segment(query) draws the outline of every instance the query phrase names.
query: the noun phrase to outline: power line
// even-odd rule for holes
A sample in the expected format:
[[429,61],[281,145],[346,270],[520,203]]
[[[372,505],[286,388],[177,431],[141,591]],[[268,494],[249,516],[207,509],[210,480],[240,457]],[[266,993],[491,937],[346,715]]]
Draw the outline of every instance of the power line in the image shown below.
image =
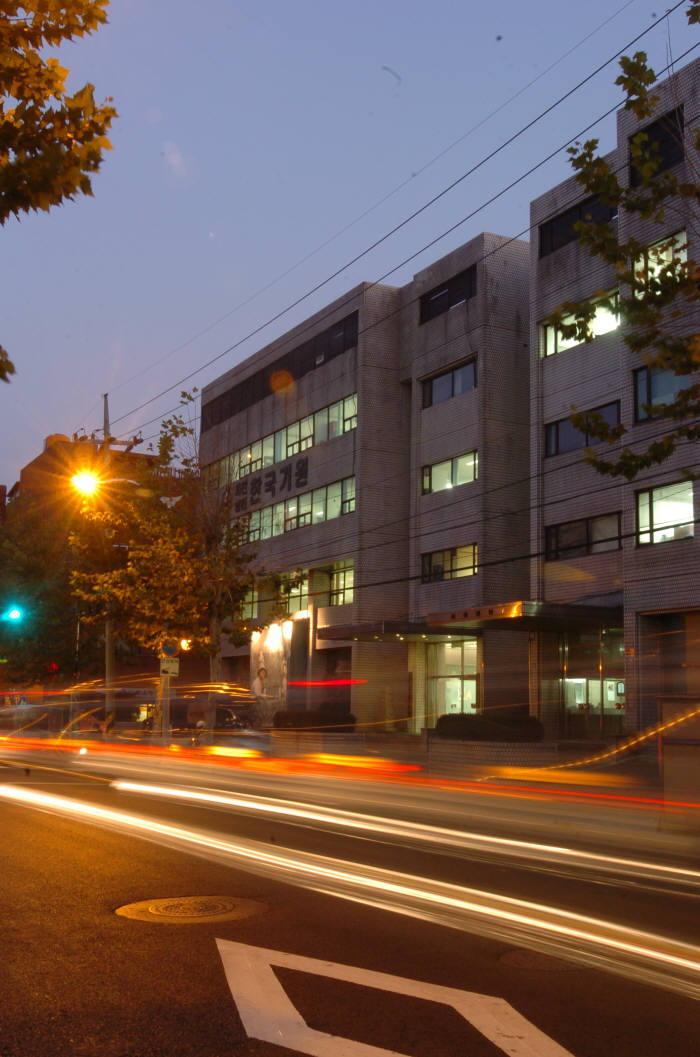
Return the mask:
[[636,0],[627,0],[622,6],[525,85],[414,172],[409,178],[401,182],[368,208],[286,270],[188,339],[142,370],[112,388],[113,393],[141,377],[150,370],[168,360],[171,356],[185,348],[273,287],[373,212],[447,154],[527,91],[531,87],[559,65],[583,44],[612,21]]
[[[137,412],[185,383],[223,357],[236,349],[316,293],[415,219],[521,136],[592,79],[666,18],[665,14],[636,36],[596,69],[482,159],[394,227],[321,281],[220,353],[153,397],[115,419],[116,423]],[[462,225],[538,169],[606,117],[619,108],[617,104],[545,158],[461,220],[380,277],[373,285],[382,281]],[[681,6],[683,0],[679,0],[669,13]],[[679,57],[678,62],[691,52],[692,48]]]

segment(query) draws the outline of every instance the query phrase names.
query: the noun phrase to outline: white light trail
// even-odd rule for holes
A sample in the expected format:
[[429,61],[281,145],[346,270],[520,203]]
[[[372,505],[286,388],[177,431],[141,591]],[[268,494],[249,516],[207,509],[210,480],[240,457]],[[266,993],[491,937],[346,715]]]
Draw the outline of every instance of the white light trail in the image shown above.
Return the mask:
[[110,827],[261,875],[367,905],[439,923],[452,928],[500,937],[515,945],[533,947],[590,965],[591,964],[696,998],[700,997],[700,948],[610,922],[528,901],[309,853],[284,849],[272,850],[256,841],[230,840],[213,833],[165,823],[154,819],[11,785],[0,785],[0,798],[42,810],[64,814],[85,822]]
[[111,783],[116,790],[269,815],[293,822],[313,823],[357,832],[369,838],[383,836],[465,851],[473,850],[568,865],[577,869],[597,869],[618,875],[622,872],[641,880],[674,883],[700,890],[700,871],[644,860],[610,856],[562,846],[457,830],[331,808],[319,809],[310,804],[297,801],[279,801],[268,798],[131,781],[117,780]]

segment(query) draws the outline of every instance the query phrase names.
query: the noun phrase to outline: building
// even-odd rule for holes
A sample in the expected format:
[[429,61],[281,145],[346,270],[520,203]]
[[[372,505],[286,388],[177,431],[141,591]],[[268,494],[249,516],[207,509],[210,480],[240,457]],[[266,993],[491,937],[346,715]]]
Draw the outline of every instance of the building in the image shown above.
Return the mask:
[[230,650],[231,675],[240,679],[244,666],[266,666],[271,697],[283,697],[289,706],[321,706],[338,716],[350,709],[361,725],[413,730],[433,724],[439,712],[513,706],[513,687],[527,677],[527,641],[517,643],[439,625],[431,613],[482,604],[516,588],[525,593],[528,576],[528,407],[522,396],[527,387],[528,244],[483,234],[425,270],[403,289],[363,284],[208,386],[202,396],[201,460],[212,487],[233,487],[237,514],[246,518],[261,566],[282,580],[261,579],[246,616],[264,629],[254,632],[250,652]]
[[[622,240],[634,234],[644,246],[675,236],[670,252],[696,255],[697,210],[680,202],[663,223],[614,214],[570,178],[531,203],[531,243],[484,233],[425,269],[402,288],[362,284],[216,380],[202,394],[201,461],[211,487],[231,488],[265,573],[247,601],[246,616],[255,628],[249,648],[228,649],[225,661],[240,681],[265,665],[272,707],[322,708],[339,718],[351,709],[361,729],[420,730],[447,712],[528,713],[540,718],[549,737],[610,738],[656,721],[660,695],[698,695],[700,600],[693,483],[682,472],[695,464],[689,445],[631,483],[602,477],[581,461],[589,439],[570,424],[571,406],[599,412],[609,423],[632,422],[631,444],[644,444],[665,427],[643,410],[688,384],[668,371],[652,372],[623,342],[613,269],[595,261],[579,241],[575,223],[587,215],[618,226]],[[659,141],[664,165],[690,180],[682,138],[698,125],[699,59],[659,86],[658,119],[641,124],[627,110],[618,113],[616,145],[608,157],[616,171],[633,180],[629,139],[642,129]],[[594,340],[578,343],[544,321],[563,301],[594,298]],[[686,332],[698,322],[686,317],[671,324]]]
[[[698,447],[684,443],[668,461],[641,473],[632,481],[602,477],[581,461],[581,449],[592,442],[569,424],[570,409],[596,410],[611,424],[622,422],[631,426],[623,441],[635,451],[667,432],[668,420],[650,417],[649,406],[671,400],[689,381],[668,370],[649,369],[642,354],[631,351],[623,340],[624,329],[614,303],[618,281],[612,268],[593,258],[579,241],[574,224],[586,215],[618,225],[620,242],[633,237],[644,247],[668,243],[667,253],[698,260],[697,209],[686,200],[674,199],[663,220],[643,221],[621,209],[619,215],[588,196],[573,177],[533,201],[531,209],[531,421],[532,539],[531,596],[545,604],[592,608],[589,623],[539,633],[532,667],[541,716],[564,735],[611,734],[650,726],[660,717],[659,699],[665,695],[697,696],[700,689],[700,546],[695,534],[697,485],[683,475],[686,468],[698,473]],[[700,62],[696,60],[654,89],[659,99],[653,119],[640,122],[625,109],[617,114],[617,144],[606,159],[624,186],[636,179],[629,149],[632,137],[642,130],[660,149],[661,171],[672,170],[679,180],[698,181],[685,146],[698,126]],[[594,341],[565,340],[543,320],[564,300],[594,300]],[[667,323],[681,334],[698,329],[698,312]],[[614,295],[607,305],[600,302],[599,291]],[[647,250],[639,261],[642,272],[648,267]]]

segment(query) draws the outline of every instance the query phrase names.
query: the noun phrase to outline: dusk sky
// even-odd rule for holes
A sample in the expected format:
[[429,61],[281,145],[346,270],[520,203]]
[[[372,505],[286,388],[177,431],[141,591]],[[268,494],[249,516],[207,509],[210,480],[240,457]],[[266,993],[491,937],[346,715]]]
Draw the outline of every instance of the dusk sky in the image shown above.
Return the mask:
[[[565,149],[484,209],[482,204],[622,101],[615,61],[401,230],[349,267],[343,267],[496,149],[621,50],[645,49],[660,76],[672,59],[684,66],[699,35],[687,27],[683,3],[635,43],[631,43],[664,13],[647,0],[478,4],[444,0],[356,0],[352,5],[330,0],[112,0],[107,27],[60,50],[72,91],[90,80],[98,102],[111,95],[119,115],[112,128],[112,147],[93,183],[94,196],[8,222],[2,230],[3,270],[0,339],[18,370],[10,384],[1,386],[0,483],[12,486],[22,466],[41,452],[47,434],[102,429],[102,393],[108,393],[114,435],[155,437],[161,417],[177,406],[179,392],[209,382],[362,280],[401,285],[422,268],[483,230],[528,238],[529,201],[570,174]],[[584,136],[599,136],[603,151],[613,148],[615,125],[611,114]],[[342,273],[268,326],[264,325],[340,269]],[[428,248],[429,243],[473,212],[471,218]]]

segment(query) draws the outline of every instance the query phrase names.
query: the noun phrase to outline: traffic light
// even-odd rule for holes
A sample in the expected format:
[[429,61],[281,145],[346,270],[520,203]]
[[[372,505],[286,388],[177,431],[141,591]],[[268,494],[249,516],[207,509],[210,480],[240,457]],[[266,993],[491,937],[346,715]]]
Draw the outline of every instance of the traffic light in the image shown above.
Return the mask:
[[0,619],[15,624],[21,623],[24,618],[24,612],[20,606],[12,604],[3,612]]

